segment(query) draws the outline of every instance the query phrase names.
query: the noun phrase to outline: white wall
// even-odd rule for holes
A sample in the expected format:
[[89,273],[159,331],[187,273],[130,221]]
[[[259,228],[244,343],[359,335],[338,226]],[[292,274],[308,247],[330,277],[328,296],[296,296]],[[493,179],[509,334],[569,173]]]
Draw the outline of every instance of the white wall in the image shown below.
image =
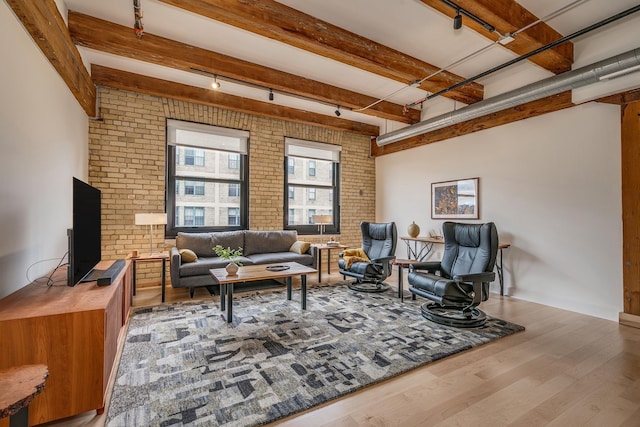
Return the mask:
[[[480,222],[495,221],[501,241],[513,243],[505,252],[506,294],[514,297],[614,320],[622,309],[622,261],[620,111],[618,106],[590,103],[584,105],[382,157],[376,158],[377,184],[377,221],[396,221],[400,235],[405,237],[408,225],[414,220],[421,228],[421,235],[427,235],[430,230],[440,230],[442,221],[430,220],[430,183],[452,179],[480,177]],[[398,256],[406,257],[405,244],[399,240]],[[491,291],[498,292],[497,281]]]
[[5,2],[0,2],[0,94],[0,192],[0,297],[6,296],[55,267],[67,250],[66,229],[71,227],[72,175],[85,180],[88,175],[88,118],[65,84]]

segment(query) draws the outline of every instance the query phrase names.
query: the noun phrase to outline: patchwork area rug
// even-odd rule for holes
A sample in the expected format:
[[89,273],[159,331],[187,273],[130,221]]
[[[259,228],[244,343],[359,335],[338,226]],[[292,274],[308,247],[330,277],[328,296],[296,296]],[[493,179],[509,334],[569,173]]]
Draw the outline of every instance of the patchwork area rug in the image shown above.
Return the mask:
[[424,319],[419,311],[424,300],[398,299],[395,292],[372,294],[352,291],[343,284],[308,287],[307,311],[300,310],[300,291],[294,290],[292,301],[286,301],[286,291],[246,294],[234,298],[234,322],[227,325],[217,300],[179,303],[136,309],[132,317],[118,370],[107,419],[107,426],[162,426],[203,425],[247,426],[265,424],[423,365],[524,329],[518,325],[492,318],[482,328],[458,329],[435,324]]

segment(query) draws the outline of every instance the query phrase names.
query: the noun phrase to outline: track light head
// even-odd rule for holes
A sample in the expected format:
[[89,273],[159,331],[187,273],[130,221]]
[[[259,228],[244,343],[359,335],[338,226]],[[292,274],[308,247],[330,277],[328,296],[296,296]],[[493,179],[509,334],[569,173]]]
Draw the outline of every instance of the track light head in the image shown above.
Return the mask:
[[219,89],[221,85],[220,84],[217,80],[217,76],[214,76],[214,80],[211,84],[212,89],[217,90]]
[[272,89],[269,89],[269,101],[273,101],[274,99],[274,95]]
[[458,8],[456,15],[453,20],[453,26],[454,30],[457,30],[461,28],[462,26],[462,16],[459,9]]
[[336,116],[339,117],[341,116],[340,107],[338,106],[334,113],[335,113]]

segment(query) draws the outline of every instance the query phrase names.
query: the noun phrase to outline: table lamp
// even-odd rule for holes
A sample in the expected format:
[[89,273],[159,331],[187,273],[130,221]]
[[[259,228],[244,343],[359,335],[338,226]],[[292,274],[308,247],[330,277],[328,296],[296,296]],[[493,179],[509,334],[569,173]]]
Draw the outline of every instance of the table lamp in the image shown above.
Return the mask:
[[153,245],[152,241],[153,231],[153,225],[162,225],[167,224],[167,213],[136,213],[135,216],[135,225],[149,225],[150,245],[150,250],[149,252],[150,256],[153,255]]
[[313,215],[312,218],[313,223],[318,225],[319,232],[320,232],[321,239],[322,241],[322,236],[325,229],[326,224],[331,224],[333,219],[334,218],[330,215]]

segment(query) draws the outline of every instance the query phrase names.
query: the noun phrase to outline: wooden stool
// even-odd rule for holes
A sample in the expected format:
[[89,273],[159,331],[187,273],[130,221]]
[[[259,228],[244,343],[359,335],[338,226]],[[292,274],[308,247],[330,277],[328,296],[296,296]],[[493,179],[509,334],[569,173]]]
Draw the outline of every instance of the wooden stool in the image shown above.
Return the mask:
[[39,394],[44,388],[45,381],[48,376],[48,369],[46,365],[22,365],[24,366],[14,367],[0,371],[0,418],[10,416],[10,427],[28,427],[28,406],[35,396]]

